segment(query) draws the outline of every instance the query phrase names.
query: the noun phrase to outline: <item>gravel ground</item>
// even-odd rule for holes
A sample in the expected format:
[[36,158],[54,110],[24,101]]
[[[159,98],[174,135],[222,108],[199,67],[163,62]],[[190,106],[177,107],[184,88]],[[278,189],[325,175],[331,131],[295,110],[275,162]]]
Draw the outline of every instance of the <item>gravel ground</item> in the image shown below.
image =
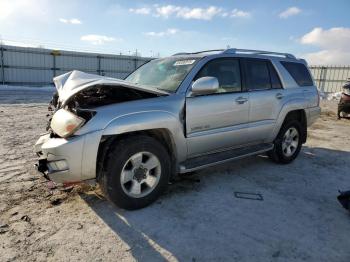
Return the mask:
[[[25,94],[0,90],[0,261],[165,261],[343,261],[350,262],[350,215],[336,202],[337,190],[350,190],[350,120],[336,120],[334,102],[323,103],[323,115],[310,129],[308,139],[296,161],[289,165],[276,165],[263,156],[253,157],[200,171],[189,178],[170,185],[166,193],[154,204],[144,209],[132,212],[118,209],[104,199],[98,189],[85,186],[77,187],[69,192],[48,189],[45,180],[32,168],[36,158],[33,152],[33,145],[38,137],[45,129],[46,104],[40,102],[48,100],[49,94],[44,92],[38,100],[37,93],[29,91]],[[236,198],[234,192],[258,193],[263,197],[263,201]]]

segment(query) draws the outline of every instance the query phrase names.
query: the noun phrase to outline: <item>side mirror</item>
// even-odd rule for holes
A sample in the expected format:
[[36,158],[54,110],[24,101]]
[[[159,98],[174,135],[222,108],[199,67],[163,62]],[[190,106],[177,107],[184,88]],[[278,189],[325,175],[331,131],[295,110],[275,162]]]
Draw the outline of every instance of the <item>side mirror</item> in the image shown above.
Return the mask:
[[198,95],[211,94],[217,92],[217,91],[219,88],[219,83],[217,78],[215,77],[211,77],[207,76],[209,77],[202,77],[196,80],[192,85],[192,86],[191,90],[193,95]]

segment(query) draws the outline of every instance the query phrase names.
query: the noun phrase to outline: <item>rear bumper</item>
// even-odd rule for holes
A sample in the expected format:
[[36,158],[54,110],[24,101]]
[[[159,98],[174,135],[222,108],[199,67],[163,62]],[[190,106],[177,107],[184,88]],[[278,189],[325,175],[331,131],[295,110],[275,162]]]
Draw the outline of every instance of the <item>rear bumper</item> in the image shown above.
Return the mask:
[[321,112],[321,108],[318,106],[316,107],[308,108],[307,111],[307,126],[309,126],[313,124],[319,117]]
[[38,170],[43,173],[49,179],[58,184],[65,183],[72,183],[95,178],[96,174],[96,161],[98,148],[101,136],[100,131],[73,137],[65,139],[66,138],[50,138],[49,134],[41,136],[35,145],[35,151],[39,157],[39,163],[37,164]]

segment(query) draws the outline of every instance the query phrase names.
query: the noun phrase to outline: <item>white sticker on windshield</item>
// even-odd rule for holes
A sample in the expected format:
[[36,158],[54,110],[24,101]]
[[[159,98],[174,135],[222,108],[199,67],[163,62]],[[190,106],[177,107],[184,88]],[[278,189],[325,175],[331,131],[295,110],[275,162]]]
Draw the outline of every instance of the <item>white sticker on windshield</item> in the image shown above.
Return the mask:
[[194,60],[179,60],[175,62],[174,65],[175,66],[186,65],[190,65],[194,63],[196,61]]

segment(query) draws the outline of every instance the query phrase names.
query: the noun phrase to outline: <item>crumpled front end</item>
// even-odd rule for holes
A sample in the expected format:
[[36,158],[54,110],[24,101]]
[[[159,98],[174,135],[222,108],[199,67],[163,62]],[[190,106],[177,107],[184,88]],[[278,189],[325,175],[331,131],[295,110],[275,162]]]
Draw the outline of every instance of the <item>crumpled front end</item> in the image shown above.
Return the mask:
[[[57,183],[73,183],[96,178],[96,165],[98,150],[104,126],[97,118],[102,118],[105,116],[96,114],[96,108],[102,107],[107,105],[152,98],[169,94],[156,89],[142,87],[122,80],[89,74],[77,71],[73,71],[60,76],[54,79],[57,91],[50,103],[49,109],[51,112],[47,130],[49,134],[41,136],[35,145],[35,151],[39,157],[38,170],[51,180]],[[115,116],[111,116],[111,121]]]

